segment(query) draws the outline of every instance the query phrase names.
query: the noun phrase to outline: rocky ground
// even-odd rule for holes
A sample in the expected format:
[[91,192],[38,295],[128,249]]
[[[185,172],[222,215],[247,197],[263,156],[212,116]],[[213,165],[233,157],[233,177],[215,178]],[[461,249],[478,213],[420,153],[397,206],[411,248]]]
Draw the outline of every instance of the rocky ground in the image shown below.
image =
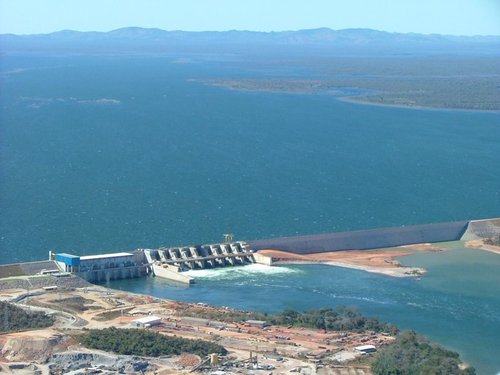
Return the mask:
[[[373,333],[363,334],[351,332],[325,332],[317,330],[281,327],[254,327],[244,323],[231,323],[208,319],[196,318],[200,313],[212,316],[223,316],[228,313],[226,309],[182,303],[116,291],[96,286],[81,288],[68,288],[51,291],[37,290],[28,298],[23,298],[24,289],[3,289],[0,293],[1,300],[19,300],[18,305],[35,309],[41,309],[56,316],[56,324],[49,329],[4,334],[0,336],[0,355],[1,373],[12,374],[82,374],[87,373],[168,374],[199,373],[240,374],[278,374],[297,373],[301,374],[370,375],[367,364],[349,365],[350,360],[359,360],[361,354],[353,349],[356,345],[372,343],[379,346],[391,341],[391,337]],[[131,327],[131,320],[154,314],[162,318],[162,324],[151,329],[162,334],[214,341],[223,346],[229,351],[228,355],[220,358],[218,365],[210,366],[209,362],[199,366],[207,359],[189,354],[159,358],[116,355],[82,347],[75,338],[82,328],[104,328],[112,326],[125,329]]]

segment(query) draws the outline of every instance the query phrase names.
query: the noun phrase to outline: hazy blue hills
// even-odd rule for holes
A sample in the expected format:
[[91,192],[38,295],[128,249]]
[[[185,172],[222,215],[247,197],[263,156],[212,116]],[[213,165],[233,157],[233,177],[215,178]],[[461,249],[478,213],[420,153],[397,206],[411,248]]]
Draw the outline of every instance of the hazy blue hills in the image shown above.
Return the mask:
[[152,28],[128,27],[106,32],[83,32],[64,30],[48,34],[22,35],[5,34],[0,36],[0,47],[3,52],[28,51],[64,51],[68,52],[90,50],[94,52],[139,52],[143,51],[160,52],[207,52],[227,52],[250,51],[258,48],[272,51],[306,49],[321,51],[348,51],[404,53],[419,52],[458,53],[489,53],[498,54],[500,50],[500,36],[456,36],[432,34],[393,33],[368,29],[354,29],[334,30],[326,28],[292,31],[270,32],[241,31],[235,30],[219,32],[213,31],[202,32],[168,31]]

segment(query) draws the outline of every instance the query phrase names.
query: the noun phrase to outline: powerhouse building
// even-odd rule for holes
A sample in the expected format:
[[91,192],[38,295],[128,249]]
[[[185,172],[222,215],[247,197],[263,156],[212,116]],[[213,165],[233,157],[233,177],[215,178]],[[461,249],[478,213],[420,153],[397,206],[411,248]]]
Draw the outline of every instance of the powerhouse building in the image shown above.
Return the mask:
[[147,272],[143,257],[143,252],[120,252],[95,255],[82,256],[78,256],[66,253],[59,253],[55,255],[55,260],[58,266],[62,271],[76,274],[81,277],[90,282],[98,282],[121,279],[133,278],[142,276]]

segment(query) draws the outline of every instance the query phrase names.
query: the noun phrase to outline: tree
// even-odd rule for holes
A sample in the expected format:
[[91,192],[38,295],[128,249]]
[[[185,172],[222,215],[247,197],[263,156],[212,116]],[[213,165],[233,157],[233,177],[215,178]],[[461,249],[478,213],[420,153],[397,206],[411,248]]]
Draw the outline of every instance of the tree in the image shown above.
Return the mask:
[[475,375],[475,371],[472,367],[462,370],[459,365],[461,364],[458,353],[450,351],[435,344],[431,344],[428,340],[423,337],[418,335],[413,331],[400,333],[392,344],[379,350],[372,365],[372,369],[375,375]]

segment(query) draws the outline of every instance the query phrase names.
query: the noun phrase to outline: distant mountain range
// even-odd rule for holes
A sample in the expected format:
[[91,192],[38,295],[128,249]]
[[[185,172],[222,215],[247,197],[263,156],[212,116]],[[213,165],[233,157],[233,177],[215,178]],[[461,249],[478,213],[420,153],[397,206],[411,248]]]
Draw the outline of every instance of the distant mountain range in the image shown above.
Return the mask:
[[294,31],[268,32],[240,31],[229,31],[217,32],[213,31],[201,32],[171,31],[134,27],[128,27],[106,32],[82,32],[67,30],[46,34],[24,35],[4,34],[0,36],[0,48],[1,52],[28,51],[54,51],[133,52],[180,52],[184,51],[199,52],[238,52],[251,51],[259,48],[271,51],[276,48],[280,50],[305,49],[312,49],[320,51],[363,51],[410,52],[415,51],[500,53],[500,36],[456,36],[433,34],[393,33],[368,29],[353,29],[335,30],[324,28]]

